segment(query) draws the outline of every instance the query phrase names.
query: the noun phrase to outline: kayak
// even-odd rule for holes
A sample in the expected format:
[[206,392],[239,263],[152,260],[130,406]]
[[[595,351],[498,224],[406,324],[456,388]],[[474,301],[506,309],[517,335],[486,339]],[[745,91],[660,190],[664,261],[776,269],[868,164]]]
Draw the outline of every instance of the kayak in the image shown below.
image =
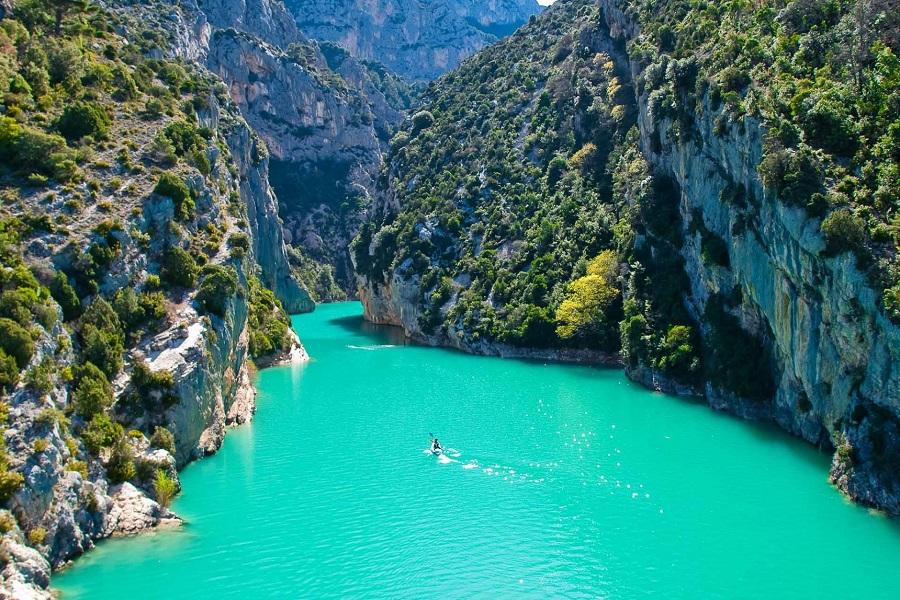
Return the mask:
[[439,449],[433,449],[432,448],[431,453],[436,456],[443,454],[443,449],[441,448],[437,448]]

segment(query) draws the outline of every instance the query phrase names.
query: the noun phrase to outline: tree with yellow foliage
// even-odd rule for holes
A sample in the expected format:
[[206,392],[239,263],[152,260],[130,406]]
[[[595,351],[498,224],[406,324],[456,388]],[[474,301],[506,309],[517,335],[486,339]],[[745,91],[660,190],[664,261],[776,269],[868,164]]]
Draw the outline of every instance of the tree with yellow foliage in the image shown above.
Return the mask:
[[606,313],[620,293],[617,283],[618,256],[611,250],[605,250],[589,262],[586,275],[577,279],[570,284],[568,297],[557,308],[555,317],[557,324],[556,333],[563,339],[585,336],[599,331],[606,321]]

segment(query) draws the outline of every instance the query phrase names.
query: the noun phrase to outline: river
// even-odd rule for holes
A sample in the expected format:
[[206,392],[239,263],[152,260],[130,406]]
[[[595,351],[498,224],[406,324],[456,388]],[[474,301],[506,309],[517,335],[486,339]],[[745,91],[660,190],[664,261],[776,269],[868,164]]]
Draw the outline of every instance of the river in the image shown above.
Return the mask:
[[[53,580],[65,598],[427,598],[635,598],[652,594],[669,598],[787,598],[810,597],[897,598],[900,591],[900,524],[849,503],[827,483],[828,456],[774,429],[714,412],[700,403],[653,393],[629,382],[619,370],[481,357],[406,344],[396,330],[364,324],[358,302],[323,305],[292,320],[313,359],[306,365],[271,368],[258,374],[258,412],[253,424],[230,431],[220,452],[183,470],[183,491],[172,508],[188,521],[182,528],[102,543]],[[431,431],[450,449],[443,460],[426,453]]]

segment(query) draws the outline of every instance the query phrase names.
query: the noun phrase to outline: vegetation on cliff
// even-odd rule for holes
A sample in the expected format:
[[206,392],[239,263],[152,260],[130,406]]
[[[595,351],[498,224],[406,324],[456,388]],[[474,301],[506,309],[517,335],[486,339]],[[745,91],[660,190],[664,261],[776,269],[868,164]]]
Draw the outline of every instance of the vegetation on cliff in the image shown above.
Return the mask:
[[676,139],[695,136],[692,126],[699,114],[725,106],[717,126],[722,129],[747,117],[758,119],[769,132],[759,170],[763,183],[780,201],[804,208],[811,218],[820,218],[829,256],[853,251],[875,287],[883,291],[883,305],[890,317],[900,323],[900,265],[898,261],[900,188],[900,15],[895,4],[884,0],[775,0],[753,3],[703,3],[676,1],[659,4],[634,0],[617,3],[639,27],[641,33],[628,45],[629,56],[643,67],[637,90],[649,95],[649,110],[657,123],[667,118],[674,123],[668,134]]
[[[684,283],[676,274],[678,263],[674,252],[651,252],[651,248],[671,243],[671,222],[679,216],[660,200],[670,191],[665,181],[655,178],[636,146],[635,106],[626,66],[616,55],[620,51],[608,42],[597,5],[584,1],[562,3],[506,40],[484,51],[433,85],[425,95],[426,106],[392,142],[386,183],[400,199],[400,211],[386,210],[357,238],[354,247],[357,269],[377,285],[390,272],[420,278],[421,301],[425,307],[421,328],[427,334],[461,335],[471,344],[483,340],[523,346],[585,347],[613,353],[621,349],[619,325],[626,318],[630,353],[651,356],[671,368],[697,369],[693,325],[676,298]],[[670,350],[665,341],[666,333],[678,325],[687,341]],[[633,240],[657,223],[659,237],[637,249]],[[645,294],[657,300],[651,309],[643,299]],[[625,288],[632,290],[629,302],[622,302]],[[648,278],[657,271],[661,276],[650,285]],[[673,351],[690,357],[671,358]]]
[[[717,114],[717,134],[756,118],[768,133],[758,173],[771,197],[754,198],[736,184],[721,200],[745,207],[749,223],[757,203],[779,201],[803,209],[821,225],[825,258],[851,250],[880,293],[885,313],[897,320],[900,177],[896,152],[900,118],[897,14],[879,0],[816,2],[713,3],[624,1],[610,3],[639,29],[624,48],[612,43],[601,8],[589,1],[563,0],[508,39],[475,56],[426,90],[423,107],[394,138],[383,180],[384,205],[354,243],[354,256],[365,283],[377,289],[396,277],[417,284],[422,317],[418,326],[425,335],[456,338],[469,347],[485,341],[527,346],[584,347],[619,353],[630,367],[647,366],[693,386],[705,379],[742,397],[769,398],[774,390],[774,367],[764,340],[742,328],[733,315],[741,301],[740,290],[724,290],[710,301],[707,312],[692,316],[684,302],[689,284],[681,251],[684,243],[677,185],[647,163],[635,130],[636,98],[645,98],[651,124],[649,151],[700,137],[697,124],[703,114]],[[688,231],[701,237],[702,261],[712,268],[730,268],[729,245],[702,226],[702,219],[689,218]],[[588,268],[600,256],[617,256],[617,266],[602,278]],[[632,88],[631,63],[640,67]]]
[[[245,276],[253,273],[247,209],[240,200],[240,180],[227,139],[236,112],[220,82],[195,65],[157,57],[165,38],[126,11],[106,10],[93,3],[22,0],[0,25],[0,372],[0,398],[43,407],[37,423],[10,423],[8,431],[58,431],[66,467],[87,478],[134,482],[166,503],[177,487],[167,471],[159,477],[156,463],[139,455],[149,446],[176,452],[176,439],[167,428],[167,411],[175,401],[173,374],[143,358],[154,337],[190,317],[211,329],[211,340],[223,323],[237,318],[229,308],[240,297],[252,295],[256,319],[249,324],[251,338],[270,352],[289,348],[282,305],[254,277],[248,285]],[[23,482],[20,472],[29,456],[9,455],[0,443],[0,501],[6,502]],[[34,454],[46,452],[48,441],[35,441]],[[99,510],[92,499],[88,510]]]

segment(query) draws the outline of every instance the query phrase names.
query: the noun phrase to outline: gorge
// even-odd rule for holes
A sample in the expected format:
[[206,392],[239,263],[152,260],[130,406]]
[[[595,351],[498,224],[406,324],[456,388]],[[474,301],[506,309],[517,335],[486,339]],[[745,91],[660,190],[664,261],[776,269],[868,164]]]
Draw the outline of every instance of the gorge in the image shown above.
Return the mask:
[[[853,501],[892,517],[900,514],[900,17],[894,0],[769,0],[753,3],[621,0],[560,0],[544,9],[531,0],[330,0],[147,0],[1,0],[0,27],[0,415],[5,421],[0,458],[0,598],[50,598],[50,575],[104,540],[162,527],[159,535],[105,543],[60,580],[67,594],[108,595],[147,576],[186,573],[228,538],[227,565],[246,543],[261,573],[268,562],[296,572],[281,582],[203,572],[210,597],[303,588],[316,595],[419,595],[430,573],[448,593],[470,572],[475,596],[502,584],[509,595],[635,595],[638,589],[712,595],[728,578],[778,597],[825,593],[828,572],[850,569],[839,588],[877,597],[894,583],[883,559],[896,555],[895,523],[844,503],[824,479]],[[835,552],[765,569],[766,583],[720,558],[746,550],[759,570],[765,541],[781,528],[809,542],[797,555],[840,544],[799,509],[804,502],[829,525],[859,530],[849,568]],[[417,510],[463,554],[483,536],[508,563],[471,571],[457,558],[432,563],[413,551]],[[625,530],[664,533],[658,551],[697,542],[708,547],[690,560],[717,565],[724,579],[699,575],[679,581],[661,554],[645,563],[630,557]],[[498,526],[520,531],[523,548],[505,546],[463,508],[491,492],[503,495],[509,515],[493,515]],[[635,457],[625,485],[655,484],[677,513],[652,512],[613,484],[619,449]],[[414,442],[433,426],[467,444],[449,463],[427,463]],[[244,493],[267,508],[247,520],[262,532],[272,554],[221,530],[239,517]],[[353,491],[352,477],[385,503],[369,528],[362,499],[324,507],[333,490]],[[334,460],[342,419],[365,441],[384,435],[386,448],[355,449]],[[372,566],[343,579],[329,566],[347,560],[354,543],[371,549]],[[225,431],[253,418],[257,387],[278,421],[238,430],[232,450]],[[444,497],[471,484],[442,516],[419,488],[433,483]],[[617,418],[631,424],[619,447],[591,438]],[[214,482],[233,504],[218,512],[199,480]],[[142,553],[158,546],[167,568],[155,575]],[[716,531],[752,537],[745,547],[712,541]],[[334,553],[315,519],[334,517]],[[642,439],[679,439],[675,456]],[[407,345],[420,344],[519,360],[499,360]],[[397,549],[382,547],[386,527],[404,537]],[[738,523],[768,519],[772,528],[751,532]],[[541,522],[564,541],[560,547],[538,530]],[[647,567],[654,574],[630,580],[622,574]],[[548,556],[563,565],[549,580]],[[362,304],[320,304],[358,296]],[[571,439],[558,422],[581,428]],[[529,542],[540,560],[526,564]],[[328,381],[347,389],[330,397]]]
[[[263,370],[258,381],[260,411],[252,426],[230,434],[219,454],[189,466],[182,475],[185,490],[173,508],[188,521],[183,528],[104,543],[54,579],[64,598],[113,599],[125,588],[149,597],[193,598],[198,588],[208,597],[280,598],[294,591],[310,597],[409,597],[422,591],[456,597],[641,597],[653,592],[679,597],[764,595],[773,599],[832,595],[887,599],[900,583],[894,564],[900,545],[896,524],[843,501],[823,476],[828,457],[771,427],[741,422],[693,402],[654,393],[627,381],[621,371],[471,356],[447,350],[405,344],[401,331],[365,324],[358,303],[327,304],[294,319],[314,362]],[[424,453],[432,427],[449,451],[446,463]]]

